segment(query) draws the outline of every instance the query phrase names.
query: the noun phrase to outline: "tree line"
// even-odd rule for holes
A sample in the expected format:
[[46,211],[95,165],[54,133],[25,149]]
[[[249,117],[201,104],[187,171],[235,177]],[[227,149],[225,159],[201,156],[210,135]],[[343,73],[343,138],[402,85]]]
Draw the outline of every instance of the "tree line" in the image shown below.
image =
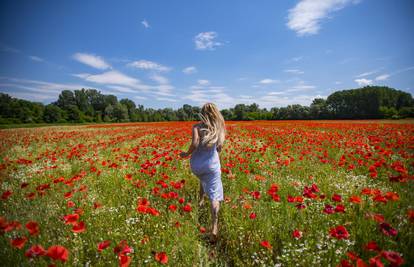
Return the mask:
[[[60,93],[57,100],[47,105],[40,103],[14,98],[4,93],[0,93],[0,124],[21,123],[55,123],[74,122],[78,123],[87,122],[142,122],[165,121],[183,121],[198,120],[199,107],[186,104],[176,110],[169,108],[158,109],[146,108],[141,104],[136,105],[134,101],[126,98],[120,100],[114,95],[105,95],[95,89],[81,89],[72,91],[64,90]],[[309,107],[297,104],[285,107],[261,108],[255,103],[249,105],[243,104],[237,104],[232,108],[220,110],[226,120],[287,120],[310,119],[362,119],[399,118],[414,117],[414,102],[410,93],[387,87],[373,86],[367,86],[362,88],[339,91],[333,93],[326,98],[315,98]]]

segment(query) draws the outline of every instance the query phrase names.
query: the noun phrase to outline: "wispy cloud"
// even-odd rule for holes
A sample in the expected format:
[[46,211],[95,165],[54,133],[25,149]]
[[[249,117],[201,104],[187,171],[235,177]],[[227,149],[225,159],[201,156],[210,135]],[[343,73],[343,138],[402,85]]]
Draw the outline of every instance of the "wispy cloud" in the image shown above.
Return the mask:
[[29,56],[30,59],[34,61],[40,62],[44,62],[45,60],[42,58],[35,56]]
[[197,73],[198,70],[197,69],[195,66],[190,66],[185,68],[181,71],[185,74],[189,74],[187,75]]
[[198,84],[204,86],[211,84],[210,83],[210,81],[209,80],[205,80],[201,79],[197,81]]
[[358,79],[353,80],[360,86],[364,86],[371,85],[373,81],[368,79],[362,78]]
[[156,74],[154,74],[150,76],[150,79],[160,84],[168,84],[169,82],[169,81],[166,77]]
[[355,78],[360,78],[364,77],[369,76],[378,72],[380,70],[375,70],[371,71],[365,72],[355,76]]
[[218,35],[216,32],[212,31],[208,32],[202,32],[196,35],[194,39],[195,44],[195,48],[198,50],[215,50],[215,48],[222,45],[222,43],[217,41],[216,40],[216,39]]
[[292,74],[304,74],[304,72],[298,69],[285,69],[284,72]]
[[74,74],[74,76],[78,77],[86,81],[98,84],[109,85],[115,85],[122,86],[139,90],[148,90],[152,87],[141,83],[141,81],[137,79],[124,74],[120,72],[115,70],[111,70],[100,74],[94,74],[96,75],[86,73]]
[[20,50],[10,46],[3,43],[0,43],[0,50],[1,52],[12,53],[21,53],[21,51]]
[[142,21],[141,22],[141,23],[144,27],[145,28],[147,29],[151,27],[150,26],[149,22],[145,19]]
[[285,62],[287,63],[291,63],[298,62],[302,60],[303,60],[304,57],[302,56],[296,56],[298,57],[293,57],[289,59],[288,58]]
[[127,66],[137,68],[137,69],[148,70],[164,72],[167,72],[171,70],[171,68],[160,64],[152,61],[146,60],[139,60],[127,64]]
[[288,105],[297,104],[304,105],[308,105],[316,98],[325,98],[328,96],[323,96],[315,94],[316,95],[310,94],[304,94],[291,96],[287,96],[279,93],[280,92],[271,92],[267,94],[256,99],[254,102],[258,103],[261,106],[269,108],[272,107],[285,107]]
[[324,19],[328,18],[330,14],[341,9],[350,4],[360,2],[353,0],[301,0],[296,6],[289,10],[287,26],[292,30],[296,32],[298,36],[312,35],[318,33],[321,27],[321,23]]
[[298,81],[296,84],[290,87],[285,90],[283,90],[287,93],[302,91],[305,91],[309,90],[317,88],[315,87],[317,86],[307,84],[303,81]]
[[177,102],[177,100],[172,98],[161,97],[157,97],[156,100],[161,101],[176,102]]
[[[0,86],[3,92],[5,92],[13,96],[34,101],[42,101],[42,102],[55,100],[61,91],[65,89],[74,90],[78,90],[82,88],[90,88],[92,87],[81,84],[63,83],[58,83],[35,80],[15,78],[9,77],[0,77]],[[8,90],[13,87],[15,89]]]
[[135,96],[137,95],[133,96],[133,98],[139,100],[143,100],[147,99],[147,97],[141,96]]
[[75,53],[72,57],[79,62],[97,69],[99,69],[103,70],[111,68],[111,67],[103,58],[92,54],[82,53]]
[[383,74],[378,76],[374,79],[377,81],[382,81],[386,80],[391,76],[388,74]]
[[264,79],[263,79],[258,82],[261,84],[273,84],[281,82],[278,80],[268,78]]

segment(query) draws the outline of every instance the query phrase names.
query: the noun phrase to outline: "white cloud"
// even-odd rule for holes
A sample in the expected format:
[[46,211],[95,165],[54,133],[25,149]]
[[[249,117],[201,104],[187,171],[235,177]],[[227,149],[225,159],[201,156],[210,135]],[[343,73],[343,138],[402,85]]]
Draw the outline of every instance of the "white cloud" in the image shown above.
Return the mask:
[[321,27],[321,22],[331,14],[332,12],[337,11],[352,3],[356,3],[360,1],[350,0],[301,0],[296,6],[289,10],[287,26],[292,30],[296,32],[298,36],[302,36],[316,34],[318,33]]
[[281,95],[285,94],[285,92],[281,92],[274,91],[270,92],[267,94],[272,96],[275,95]]
[[310,95],[306,94],[300,95],[288,96],[281,94],[271,94],[275,92],[272,92],[268,94],[258,98],[253,101],[257,103],[262,107],[270,108],[273,107],[285,107],[288,105],[297,104],[304,105],[308,105],[316,98],[326,98],[326,96],[316,95]]
[[286,61],[287,63],[298,62],[302,60],[303,58],[303,56],[299,56],[297,57],[293,57],[289,59]]
[[298,81],[298,83],[283,91],[286,93],[296,92],[301,91],[306,91],[311,89],[315,89],[316,88],[315,86],[306,84],[304,81]]
[[202,79],[197,81],[199,85],[204,86],[208,85],[211,83],[207,80],[204,80]]
[[386,80],[391,76],[388,74],[382,74],[384,75],[380,75],[375,78],[376,81],[382,81]]
[[6,81],[4,82],[0,82],[0,87],[5,88],[16,88],[9,92],[3,91],[13,96],[20,98],[27,99],[31,101],[40,101],[44,102],[56,100],[61,91],[65,89],[70,90],[78,90],[82,88],[90,88],[92,87],[80,84],[72,84],[48,82],[36,80],[23,79],[8,77],[0,77],[0,81]]
[[126,65],[128,66],[140,69],[146,70],[150,70],[163,72],[167,72],[171,70],[171,68],[152,61],[144,60],[137,60],[139,61],[135,61],[128,64]]
[[264,79],[260,81],[259,82],[259,83],[264,84],[273,84],[278,83],[281,81],[267,78],[265,79]]
[[372,80],[367,79],[363,78],[359,79],[355,79],[354,81],[360,86],[365,86],[370,85],[372,84]]
[[364,77],[369,76],[378,72],[380,70],[373,70],[371,71],[365,72],[355,76],[355,78],[360,78]]
[[130,88],[122,86],[112,85],[108,85],[107,87],[111,89],[113,89],[118,92],[125,93],[136,93],[136,91]]
[[98,56],[92,54],[82,53],[75,53],[72,58],[82,63],[97,69],[101,69],[102,70],[107,69],[112,67],[102,58]]
[[177,102],[177,100],[176,99],[161,97],[157,97],[156,100],[163,101],[173,102]]
[[148,28],[150,28],[150,26],[147,20],[145,18],[142,22],[141,20],[141,24],[147,29]]
[[296,69],[288,69],[284,70],[284,72],[292,74],[303,74],[304,72],[300,70]]
[[183,73],[188,74],[192,74],[197,73],[197,68],[194,66],[190,66],[185,68],[182,70]]
[[133,96],[134,99],[143,100],[147,99],[147,97],[139,96]]
[[111,70],[103,73],[94,75],[85,73],[75,74],[74,76],[84,79],[86,81],[99,84],[110,85],[117,85],[135,89],[140,90],[147,90],[151,88],[150,86],[141,83],[140,80],[134,78],[126,75],[120,72],[115,70]]
[[40,62],[44,62],[44,59],[41,58],[36,56],[29,56],[30,59],[34,61]]
[[166,77],[156,74],[154,74],[150,76],[150,79],[160,84],[168,84],[169,82],[169,81]]
[[222,43],[215,41],[215,40],[218,35],[216,32],[212,31],[208,32],[202,32],[196,35],[194,39],[196,49],[199,50],[215,50],[215,48],[222,45]]

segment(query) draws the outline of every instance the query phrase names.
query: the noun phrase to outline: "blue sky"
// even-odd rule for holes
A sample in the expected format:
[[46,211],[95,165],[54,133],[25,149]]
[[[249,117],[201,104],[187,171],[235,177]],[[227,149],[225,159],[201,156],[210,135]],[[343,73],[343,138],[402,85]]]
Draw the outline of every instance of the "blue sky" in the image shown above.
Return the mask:
[[414,94],[414,3],[410,0],[363,0],[229,1],[157,1],[93,1],[15,1],[0,2],[0,91],[16,97],[46,103],[56,100],[61,89],[95,88],[106,94],[113,94],[120,98],[129,98],[146,107],[160,108],[167,107],[177,108],[184,104],[199,105],[211,100],[223,108],[231,107],[238,103],[257,103],[262,107],[285,106],[289,104],[309,105],[314,97],[325,97],[337,90],[356,88],[365,85],[385,85]]

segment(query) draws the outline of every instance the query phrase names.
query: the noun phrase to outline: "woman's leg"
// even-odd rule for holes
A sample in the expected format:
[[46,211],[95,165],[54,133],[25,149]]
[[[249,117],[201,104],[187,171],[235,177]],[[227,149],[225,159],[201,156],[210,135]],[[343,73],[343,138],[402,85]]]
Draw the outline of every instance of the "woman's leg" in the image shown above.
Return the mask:
[[204,197],[205,193],[203,189],[203,187],[201,182],[200,180],[199,193],[199,207],[203,206],[204,202]]
[[218,215],[220,206],[220,202],[217,200],[213,200],[212,202],[211,200],[211,205],[212,223],[212,231],[211,229],[212,236],[216,237],[218,233]]

